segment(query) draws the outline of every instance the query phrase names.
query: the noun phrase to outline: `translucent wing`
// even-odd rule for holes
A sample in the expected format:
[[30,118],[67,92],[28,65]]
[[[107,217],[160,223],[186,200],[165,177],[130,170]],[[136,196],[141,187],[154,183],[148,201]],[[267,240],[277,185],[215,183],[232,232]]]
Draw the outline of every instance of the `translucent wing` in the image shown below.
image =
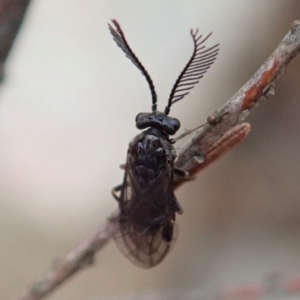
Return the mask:
[[[150,268],[155,266],[161,262],[171,250],[177,237],[177,227],[175,223],[175,215],[176,205],[174,200],[173,187],[173,169],[164,169],[156,179],[147,181],[141,180],[136,171],[139,167],[135,163],[131,164],[131,154],[128,154],[124,180],[119,202],[120,210],[119,228],[114,237],[117,246],[124,255],[134,264],[142,268]],[[150,178],[150,174],[144,173],[145,176]]]
[[172,231],[172,236],[170,240],[166,241],[163,236],[165,228],[160,226],[155,232],[150,233],[144,232],[140,232],[135,229],[131,221],[124,221],[119,223],[119,229],[115,235],[114,234],[114,239],[119,250],[134,264],[142,268],[150,268],[155,266],[159,264],[166,256],[172,248],[177,237],[178,233],[177,227],[175,223],[171,223],[167,226],[171,227],[168,230]]

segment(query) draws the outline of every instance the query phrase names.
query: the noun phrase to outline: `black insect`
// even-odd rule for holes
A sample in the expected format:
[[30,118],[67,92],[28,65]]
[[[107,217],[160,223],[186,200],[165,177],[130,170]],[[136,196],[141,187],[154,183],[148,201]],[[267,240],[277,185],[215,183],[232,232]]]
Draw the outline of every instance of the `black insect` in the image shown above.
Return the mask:
[[178,119],[168,116],[172,104],[184,98],[214,62],[219,50],[218,45],[208,48],[204,44],[211,34],[203,38],[198,35],[198,30],[191,32],[194,45],[193,54],[174,84],[166,107],[164,112],[157,111],[157,98],[154,85],[148,73],[130,47],[119,24],[116,20],[112,20],[113,25],[109,25],[109,29],[116,43],[131,61],[144,75],[149,85],[152,97],[152,113],[139,113],[136,117],[136,125],[138,129],[146,129],[130,142],[128,150],[123,183],[113,189],[112,194],[119,203],[120,213],[118,230],[114,237],[117,246],[130,261],[140,267],[145,268],[154,267],[162,261],[170,250],[177,236],[177,228],[175,222],[176,213],[182,214],[182,209],[174,194],[174,173],[187,178],[188,172],[176,168],[174,164],[176,152],[172,144],[179,139],[170,139],[169,135],[174,135],[180,127],[180,123]]

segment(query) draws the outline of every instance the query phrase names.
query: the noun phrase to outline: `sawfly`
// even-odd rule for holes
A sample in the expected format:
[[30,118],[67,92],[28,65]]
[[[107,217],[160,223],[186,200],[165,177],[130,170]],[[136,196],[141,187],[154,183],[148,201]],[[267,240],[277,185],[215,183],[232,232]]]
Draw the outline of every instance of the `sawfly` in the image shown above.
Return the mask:
[[135,119],[137,128],[143,131],[130,142],[128,150],[123,183],[115,187],[112,191],[114,198],[118,201],[120,212],[117,231],[114,235],[114,239],[121,252],[134,264],[143,268],[150,268],[159,264],[166,256],[172,247],[177,236],[177,227],[175,223],[176,213],[181,214],[182,209],[174,193],[174,174],[188,178],[188,172],[175,167],[176,152],[173,144],[180,138],[186,135],[185,133],[175,139],[171,139],[169,135],[173,135],[180,129],[180,120],[169,116],[171,106],[184,98],[203,76],[214,62],[220,49],[218,44],[208,48],[204,45],[211,33],[205,37],[198,34],[198,30],[190,32],[193,40],[194,49],[191,57],[177,79],[172,89],[164,112],[157,111],[157,97],[152,80],[145,68],[130,47],[120,26],[116,20],[112,20],[112,24],[108,24],[110,32],[117,45],[141,72],[149,85],[152,97],[152,112],[143,112],[138,114]]

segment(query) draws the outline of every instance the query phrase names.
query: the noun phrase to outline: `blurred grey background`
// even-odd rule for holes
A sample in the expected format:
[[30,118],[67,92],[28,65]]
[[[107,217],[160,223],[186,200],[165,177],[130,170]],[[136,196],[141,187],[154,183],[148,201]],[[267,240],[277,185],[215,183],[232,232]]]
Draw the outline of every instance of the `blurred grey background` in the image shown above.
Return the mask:
[[[114,43],[106,25],[114,17],[120,22],[130,44],[150,73],[156,85],[160,110],[164,107],[173,83],[191,55],[192,41],[188,31],[195,27],[205,34],[215,32],[207,44],[221,43],[221,50],[216,63],[187,98],[173,106],[171,114],[181,120],[182,128],[192,128],[204,122],[207,116],[226,102],[249,78],[272,52],[287,32],[292,21],[300,16],[300,3],[296,0],[211,0],[94,1],[39,0],[32,2],[6,67],[6,80],[0,91],[0,291],[1,299],[14,299],[26,285],[41,274],[58,258],[63,256],[90,232],[94,230],[118,206],[109,193],[111,188],[122,181],[122,172],[117,166],[125,161],[128,142],[138,133],[134,121],[137,112],[151,110],[151,97],[145,80]],[[290,276],[300,274],[300,163],[299,159],[300,141],[300,84],[299,73],[300,62],[299,57],[276,83],[276,95],[253,111],[248,120],[252,125],[252,132],[245,142],[198,176],[197,180],[185,185],[176,193],[185,211],[178,219],[179,237],[173,250],[162,264],[151,270],[141,270],[130,264],[118,251],[112,241],[98,256],[96,265],[73,278],[48,298],[54,300],[71,299],[76,300],[99,299],[130,294],[142,295],[143,291],[187,291],[197,289],[208,293],[243,284],[258,284],[271,274]]]

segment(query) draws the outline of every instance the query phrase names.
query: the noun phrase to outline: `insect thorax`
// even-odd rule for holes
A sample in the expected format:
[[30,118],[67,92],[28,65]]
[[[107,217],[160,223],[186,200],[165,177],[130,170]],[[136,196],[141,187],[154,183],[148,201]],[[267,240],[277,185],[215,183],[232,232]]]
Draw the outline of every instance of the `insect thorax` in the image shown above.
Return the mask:
[[164,132],[155,128],[150,128],[140,134],[130,143],[128,153],[129,164],[134,176],[141,188],[149,186],[153,182],[157,180],[166,170],[170,171],[173,166],[173,163],[176,157],[176,152],[173,146],[169,141],[168,135]]

